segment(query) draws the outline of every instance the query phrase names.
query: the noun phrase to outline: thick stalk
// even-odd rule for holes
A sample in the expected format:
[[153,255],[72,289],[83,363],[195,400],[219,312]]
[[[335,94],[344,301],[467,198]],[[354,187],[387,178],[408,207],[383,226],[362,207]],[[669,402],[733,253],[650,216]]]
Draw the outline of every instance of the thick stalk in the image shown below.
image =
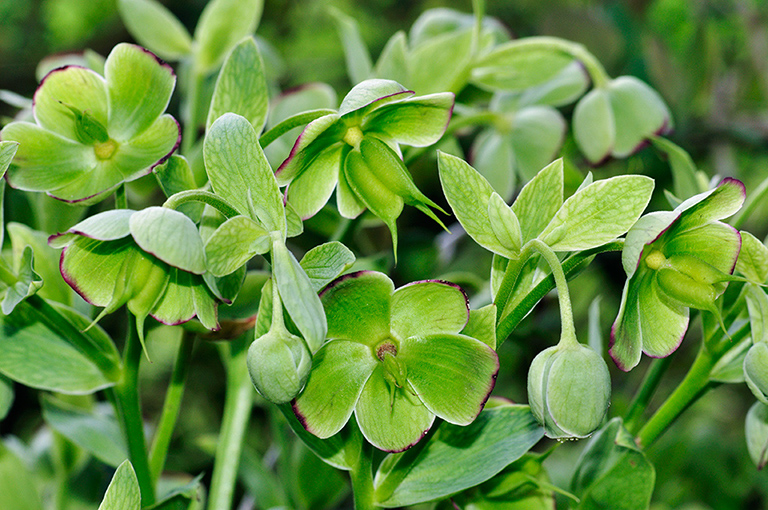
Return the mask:
[[572,343],[578,344],[573,318],[572,308],[566,275],[558,258],[549,246],[542,241],[535,239],[529,243],[533,249],[539,253],[545,260],[549,266],[553,274],[558,294],[561,319],[561,342]]
[[363,441],[360,454],[358,461],[352,470],[350,470],[350,476],[352,484],[354,503],[354,510],[372,510],[375,508],[374,501],[374,493],[372,469],[372,464],[373,448],[367,441]]
[[222,346],[223,354],[227,372],[226,391],[223,418],[216,451],[211,486],[208,503],[208,510],[229,510],[232,506],[233,495],[242,449],[243,439],[250,415],[253,402],[254,390],[247,369],[246,361],[247,349],[253,338],[253,329],[231,343]]
[[188,190],[176,193],[167,199],[163,205],[165,208],[176,209],[183,204],[194,201],[204,203],[215,208],[228,218],[241,214],[229,204],[213,193],[205,190]]
[[161,415],[150,451],[150,468],[153,482],[156,483],[164,467],[172,435],[177,422],[189,369],[192,351],[194,346],[195,334],[185,330],[182,334],[177,355],[166,395]]
[[121,184],[115,191],[115,209],[128,209],[128,204],[125,186],[125,184]]
[[672,355],[666,357],[652,360],[651,364],[637,392],[629,406],[624,418],[624,422],[625,426],[630,433],[635,433],[639,422],[658,386],[664,374],[671,363]]
[[320,117],[331,114],[338,113],[334,110],[324,109],[318,109],[300,113],[284,120],[263,134],[259,139],[259,143],[262,148],[265,148],[285,133],[297,127],[307,124]]
[[155,500],[154,488],[147,456],[139,394],[139,366],[142,354],[142,348],[138,335],[133,317],[129,315],[128,320],[128,331],[124,353],[124,365],[123,378],[114,389],[120,421],[128,446],[130,460],[136,473],[140,488],[142,504],[143,508],[154,504]]
[[185,120],[182,133],[181,154],[188,157],[191,150],[197,139],[197,129],[198,105],[200,98],[200,89],[204,75],[198,72],[197,68],[193,65],[189,70],[188,92],[186,108],[187,116]]

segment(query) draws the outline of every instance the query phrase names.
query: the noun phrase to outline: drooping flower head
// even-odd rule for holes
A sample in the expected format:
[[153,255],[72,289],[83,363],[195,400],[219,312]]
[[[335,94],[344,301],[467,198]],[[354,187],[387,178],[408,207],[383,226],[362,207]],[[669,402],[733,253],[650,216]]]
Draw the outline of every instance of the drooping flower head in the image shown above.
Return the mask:
[[610,354],[621,370],[629,370],[639,363],[642,351],[653,357],[666,357],[677,349],[688,327],[690,307],[715,312],[715,301],[724,291],[734,269],[741,245],[741,237],[737,230],[719,220],[729,217],[739,210],[745,199],[745,186],[738,180],[727,178],[716,188],[692,197],[682,203],[673,211],[651,213],[641,217],[627,234],[622,256],[623,265],[628,278],[624,288],[620,309],[612,329]]
[[321,297],[327,315],[329,340],[315,355],[307,386],[293,404],[294,412],[307,430],[320,438],[327,438],[339,432],[354,412],[359,426],[366,439],[377,448],[388,451],[402,451],[417,443],[430,428],[436,415],[453,424],[465,425],[470,424],[481,410],[493,387],[499,366],[495,351],[483,342],[461,333],[467,323],[469,312],[466,296],[458,286],[442,281],[425,281],[410,284],[397,289],[386,275],[376,272],[363,271],[343,276],[330,283],[323,291]]
[[53,70],[43,79],[34,96],[33,114],[35,122],[11,122],[0,133],[2,139],[20,142],[19,150],[6,178],[11,186],[26,191],[46,192],[53,197],[64,201],[92,203],[102,199],[121,183],[131,181],[149,173],[153,167],[167,158],[177,148],[180,138],[179,125],[171,115],[164,114],[175,86],[175,76],[171,68],[151,53],[138,46],[123,43],[116,46],[106,59],[104,76],[84,67],[68,66]]
[[395,246],[397,241],[395,221],[402,211],[404,204],[413,205],[437,221],[430,207],[440,208],[416,188],[401,158],[398,143],[419,147],[430,145],[438,141],[445,131],[453,108],[454,96],[451,92],[412,97],[413,92],[391,80],[374,79],[362,82],[353,88],[344,98],[337,113],[323,116],[309,123],[296,141],[289,156],[275,172],[280,186],[288,184],[287,199],[302,219],[310,218],[325,205],[335,189],[337,206],[341,215],[348,218],[355,218],[367,208],[386,223],[392,233]]

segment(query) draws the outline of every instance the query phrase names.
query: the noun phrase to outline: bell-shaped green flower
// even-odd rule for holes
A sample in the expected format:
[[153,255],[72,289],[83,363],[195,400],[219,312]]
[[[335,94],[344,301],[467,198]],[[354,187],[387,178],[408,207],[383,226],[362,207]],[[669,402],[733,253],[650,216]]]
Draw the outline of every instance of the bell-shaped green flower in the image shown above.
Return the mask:
[[622,76],[609,81],[604,87],[596,87],[582,98],[575,107],[573,117],[573,130],[576,143],[589,161],[596,166],[610,157],[625,158],[640,149],[651,136],[668,132],[672,126],[671,115],[666,105],[657,92],[640,80],[631,76]]
[[216,299],[203,280],[206,268],[203,244],[195,224],[182,213],[164,207],[150,207],[141,211],[121,209],[104,212],[88,218],[61,234],[51,236],[48,243],[57,248],[64,247],[60,262],[61,273],[67,283],[89,303],[104,308],[96,320],[125,304],[136,317],[138,330],[143,341],[143,320],[149,315],[163,323],[172,325],[186,322],[196,316],[207,329],[217,329]]
[[588,347],[578,343],[574,338],[574,342],[564,342],[544,350],[535,357],[530,367],[528,377],[528,395],[530,407],[535,418],[544,426],[546,436],[553,438],[582,438],[587,437],[600,426],[608,408],[611,391],[610,375],[606,363],[598,353]]
[[6,177],[12,187],[28,191],[45,192],[58,199],[70,202],[97,202],[122,183],[134,180],[149,173],[153,167],[167,158],[176,148],[180,140],[180,130],[177,121],[165,112],[175,85],[175,76],[172,69],[143,48],[129,44],[119,44],[112,50],[105,63],[104,76],[83,67],[69,66],[56,69],[47,74],[34,95],[33,113],[35,122],[13,122],[1,129],[0,138],[20,142],[19,150]]
[[731,276],[741,247],[741,237],[737,230],[719,220],[729,217],[739,210],[745,199],[745,187],[739,180],[727,178],[716,188],[690,198],[672,211],[650,213],[640,218],[627,234],[622,256],[623,265],[628,278],[624,288],[620,310],[612,328],[610,353],[619,368],[626,371],[637,365],[643,352],[652,357],[666,357],[677,349],[687,329],[689,320],[689,308],[708,310],[720,318],[714,302],[724,291],[728,282],[738,278]]
[[329,340],[315,355],[306,389],[292,404],[295,414],[308,431],[323,439],[338,433],[354,413],[363,436],[377,448],[387,451],[402,451],[417,443],[430,428],[436,415],[453,424],[466,425],[472,422],[481,410],[494,385],[499,366],[496,352],[480,340],[461,334],[468,320],[469,312],[466,296],[458,286],[442,281],[424,281],[410,284],[395,290],[392,282],[385,274],[363,271],[342,276],[331,283],[322,291],[321,298],[327,315]]
[[451,92],[412,97],[413,92],[391,80],[374,79],[361,82],[350,91],[343,100],[337,113],[325,115],[309,123],[296,141],[289,156],[275,172],[280,185],[288,185],[287,200],[303,219],[311,217],[325,205],[335,189],[337,206],[342,216],[354,219],[367,208],[386,223],[392,233],[395,245],[397,240],[395,221],[406,204],[414,206],[438,221],[430,208],[441,209],[417,189],[401,158],[398,144],[417,146],[428,146],[438,141],[445,131],[454,105],[454,96]]

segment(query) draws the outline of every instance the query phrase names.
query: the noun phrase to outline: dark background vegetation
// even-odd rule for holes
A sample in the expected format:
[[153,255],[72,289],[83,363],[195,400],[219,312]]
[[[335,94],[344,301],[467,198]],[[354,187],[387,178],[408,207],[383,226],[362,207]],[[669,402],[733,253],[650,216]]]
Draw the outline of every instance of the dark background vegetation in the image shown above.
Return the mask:
[[[698,166],[710,176],[734,176],[744,181],[749,192],[768,176],[768,2],[761,0],[488,0],[487,13],[500,19],[514,36],[553,35],[581,42],[603,62],[612,77],[630,73],[646,81],[661,93],[673,113],[675,129],[670,138],[691,153]],[[768,475],[757,471],[749,460],[744,442],[743,419],[753,399],[744,385],[719,388],[699,402],[648,452],[658,471],[654,509],[727,509],[768,507]],[[92,49],[105,56],[117,42],[132,40],[119,19],[114,0],[0,0],[0,87],[30,97],[36,86],[35,71],[39,61],[48,54]],[[334,85],[341,98],[349,88],[341,46],[325,0],[267,0],[257,34],[272,44],[282,59],[274,67],[283,91],[314,80]],[[223,374],[211,345],[199,345],[169,468],[194,473],[211,467],[205,446],[217,431],[221,412],[217,404],[223,401]],[[501,348],[502,368],[496,394],[525,402],[525,373],[537,351],[555,342],[560,331],[556,302],[550,298],[540,305]],[[407,29],[423,10],[439,6],[471,11],[470,1],[335,0],[333,4],[359,21],[362,34],[375,58],[394,31]],[[623,277],[618,255],[599,258],[572,286],[579,331],[586,332],[586,310],[594,295],[603,294],[601,331],[605,337],[617,310]],[[439,251],[432,243],[433,225],[417,223],[408,235],[401,235],[400,261],[395,273],[400,282],[439,275],[442,270]],[[670,183],[668,166],[653,151],[645,150],[628,159],[592,169],[596,177],[629,172],[654,176],[658,191]],[[0,433],[30,438],[40,424],[36,393],[17,386],[17,399],[11,417],[0,424]],[[144,397],[149,416],[159,412],[173,348],[145,369]],[[642,375],[647,360],[629,375],[613,370],[614,396],[611,413],[621,413]],[[547,463],[554,481],[565,487],[581,446],[568,444],[559,449]],[[675,355],[675,369],[660,392],[662,396],[679,380],[695,352],[698,324],[693,324],[687,341]],[[165,4],[192,32],[205,0],[166,0]],[[250,446],[262,455],[267,449],[266,407],[256,407]],[[469,247],[450,269],[468,269],[487,279],[486,259]],[[768,205],[762,204],[744,227],[762,239],[768,234]],[[589,170],[567,140],[565,151],[582,172]],[[661,193],[655,194],[653,207],[668,208]],[[422,221],[408,210],[401,223]],[[0,115],[12,116],[14,109],[0,104]],[[16,221],[24,221],[23,211],[16,211]],[[435,198],[440,190],[427,192]]]

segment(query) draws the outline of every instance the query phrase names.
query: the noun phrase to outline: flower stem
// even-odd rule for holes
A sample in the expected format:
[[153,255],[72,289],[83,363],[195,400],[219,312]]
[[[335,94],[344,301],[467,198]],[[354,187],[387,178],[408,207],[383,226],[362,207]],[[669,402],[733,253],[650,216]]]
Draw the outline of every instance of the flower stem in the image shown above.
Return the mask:
[[185,383],[188,375],[191,356],[194,346],[195,334],[185,330],[182,334],[177,355],[165,399],[162,412],[150,451],[150,466],[153,482],[157,482],[165,464],[172,434],[176,425],[184,392]]
[[200,100],[200,90],[203,78],[203,76],[193,64],[189,70],[188,92],[186,106],[185,110],[186,114],[183,129],[181,148],[181,154],[188,157],[191,150],[197,139],[197,128],[198,104]]
[[222,345],[222,354],[227,372],[226,391],[223,418],[216,451],[211,485],[208,503],[208,510],[227,510],[231,508],[242,448],[243,438],[250,416],[253,400],[254,390],[247,369],[246,361],[247,349],[253,339],[253,330],[251,329],[229,344]]
[[240,215],[240,213],[217,195],[211,192],[203,190],[186,190],[174,194],[165,201],[163,207],[174,209],[178,209],[182,204],[195,201],[204,203],[215,208],[225,216],[229,218]]
[[299,113],[284,120],[263,134],[259,139],[259,143],[262,148],[265,148],[285,133],[299,126],[307,124],[320,117],[331,114],[338,113],[334,110],[326,109],[318,109]]
[[116,189],[115,194],[115,209],[128,209],[128,204],[125,186],[124,182]]
[[630,404],[624,418],[625,426],[630,433],[635,433],[638,423],[647,407],[664,374],[671,363],[672,356],[668,356],[664,358],[659,358],[652,360],[651,364],[636,394]]
[[539,239],[534,239],[529,242],[532,248],[542,256],[550,267],[553,275],[558,293],[558,297],[561,317],[561,341],[567,344],[578,343],[575,330],[572,308],[566,275],[560,262],[556,255],[548,245]]
[[374,493],[372,467],[373,448],[367,441],[363,441],[358,461],[354,467],[350,471],[350,476],[352,484],[354,503],[354,510],[371,510],[375,508],[374,501]]
[[135,322],[129,314],[128,321],[128,331],[124,353],[124,367],[123,378],[114,390],[121,424],[128,445],[129,457],[138,479],[143,507],[153,505],[155,500],[154,488],[146,450],[139,394],[139,365],[142,354],[142,347],[139,340]]

